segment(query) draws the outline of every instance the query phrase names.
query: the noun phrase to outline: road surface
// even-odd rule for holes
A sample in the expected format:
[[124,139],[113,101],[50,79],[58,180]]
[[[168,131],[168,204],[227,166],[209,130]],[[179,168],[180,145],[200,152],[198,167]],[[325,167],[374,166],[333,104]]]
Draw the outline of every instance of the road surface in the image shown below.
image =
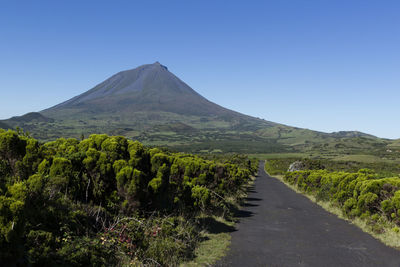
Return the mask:
[[334,267],[343,266],[400,266],[400,251],[386,246],[350,223],[338,218],[334,215],[329,213],[305,197],[295,192],[278,180],[268,176],[264,171],[263,163],[260,163],[258,176],[253,186],[249,191],[247,202],[239,213],[240,221],[232,235],[230,250],[224,258],[215,264],[215,266],[302,266]]

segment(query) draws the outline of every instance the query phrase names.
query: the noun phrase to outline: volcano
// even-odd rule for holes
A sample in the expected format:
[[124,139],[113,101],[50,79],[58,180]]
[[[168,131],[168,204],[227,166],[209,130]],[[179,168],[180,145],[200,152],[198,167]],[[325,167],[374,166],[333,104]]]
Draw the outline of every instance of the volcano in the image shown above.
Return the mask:
[[136,112],[167,112],[187,116],[197,116],[231,118],[247,118],[252,118],[225,108],[209,101],[191,88],[184,82],[169,71],[167,67],[157,62],[153,64],[148,64],[140,66],[134,69],[119,72],[86,92],[62,103],[41,112],[45,116],[54,118],[79,117],[79,114],[94,114],[99,115],[110,114],[117,114],[121,117],[126,117]]
[[29,131],[37,138],[44,141],[53,140],[60,137],[70,137],[77,138],[95,133],[105,133],[111,135],[121,135],[139,140],[145,143],[163,143],[172,141],[181,143],[200,139],[215,140],[215,135],[224,134],[229,131],[255,131],[274,126],[278,124],[245,115],[223,107],[208,100],[202,96],[158,62],[143,65],[133,69],[119,72],[87,91],[66,101],[39,112],[32,112],[22,116],[3,121],[4,123],[13,127],[17,126]]
[[325,133],[283,125],[242,114],[223,107],[206,99],[177,77],[158,61],[154,63],[143,65],[133,69],[119,72],[87,91],[64,102],[39,112],[31,112],[22,116],[14,117],[0,122],[0,127],[7,128],[20,127],[42,141],[50,141],[61,137],[68,138],[79,138],[95,133],[99,134],[120,135],[137,140],[149,145],[165,145],[183,151],[197,152],[210,151],[255,153],[276,152],[299,152],[321,150],[321,145],[333,144],[329,151],[335,154],[338,147],[344,147],[345,151],[364,153],[365,149],[373,146],[385,148],[387,142],[359,132],[351,132]]

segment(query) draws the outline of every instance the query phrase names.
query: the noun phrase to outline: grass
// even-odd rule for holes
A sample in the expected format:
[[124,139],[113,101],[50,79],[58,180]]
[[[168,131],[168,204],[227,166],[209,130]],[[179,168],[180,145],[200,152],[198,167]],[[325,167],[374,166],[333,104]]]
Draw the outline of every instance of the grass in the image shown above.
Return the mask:
[[328,201],[318,201],[313,195],[307,194],[297,189],[297,187],[288,183],[283,179],[283,175],[274,175],[273,177],[277,179],[283,183],[288,187],[297,193],[301,194],[305,196],[311,201],[315,203],[327,211],[335,215],[339,218],[345,220],[361,229],[364,232],[369,234],[386,245],[400,250],[400,232],[398,227],[393,223],[383,219],[382,221],[378,222],[372,222],[358,217],[354,218],[349,218],[344,215],[341,209],[332,203]]
[[[198,246],[195,251],[195,258],[191,261],[182,263],[180,266],[210,266],[220,259],[224,257],[229,250],[229,247],[231,239],[230,232],[234,231],[235,224],[238,220],[238,218],[229,218],[229,216],[205,216],[202,218],[203,223],[206,227],[202,233],[202,238],[204,239]],[[240,208],[241,201],[247,196],[247,189],[255,182],[255,176],[247,184],[243,186],[239,195],[228,198],[226,201],[231,204],[231,213]]]
[[394,177],[400,175],[400,165],[396,161],[388,159],[382,159],[382,161],[369,161],[367,160],[374,156],[362,155],[358,155],[353,157],[349,156],[348,160],[320,159],[306,158],[286,157],[273,157],[266,159],[265,169],[271,174],[274,175],[284,174],[288,169],[291,163],[300,160],[305,164],[305,168],[312,169],[325,169],[329,171],[334,171],[357,172],[361,169],[365,169],[365,168],[373,170],[380,178],[389,177]]
[[400,149],[400,139],[396,139],[398,140],[394,140],[387,146],[390,148],[396,149]]
[[366,163],[376,163],[380,162],[395,163],[400,163],[400,159],[394,160],[386,158],[382,158],[374,155],[346,155],[344,156],[340,156],[333,158],[333,160],[338,161],[352,161]]
[[392,157],[400,154],[396,147],[400,146],[400,140],[390,140],[347,134],[342,135],[317,132],[273,123],[245,117],[203,116],[160,111],[138,111],[126,113],[114,111],[106,112],[93,110],[89,112],[85,112],[74,109],[66,109],[61,113],[53,114],[48,110],[45,115],[54,119],[46,121],[46,118],[40,121],[24,116],[24,120],[16,118],[2,121],[0,123],[5,123],[13,128],[18,126],[30,132],[32,136],[42,141],[54,140],[60,137],[80,138],[83,133],[86,137],[94,133],[106,133],[110,135],[122,135],[142,142],[148,145],[165,146],[181,151],[195,153],[238,153],[255,154],[258,158],[263,159],[282,157],[302,157],[335,159],[349,155],[361,155],[354,157],[361,160],[370,161],[369,155],[385,160],[387,150],[393,149]]
[[273,159],[282,158],[300,158],[298,159],[304,158],[309,156],[309,154],[305,153],[264,153],[260,153],[258,154],[248,154],[249,157],[253,157],[258,159],[261,160]]
[[[229,232],[220,231],[222,232],[211,233],[206,231],[202,233],[204,239],[196,249],[195,252],[195,257],[192,261],[183,263],[179,266],[207,266],[212,264],[223,257],[229,249],[228,248],[230,244],[231,237]],[[234,225],[234,223],[230,222],[225,219],[221,217],[213,217],[216,221],[223,225],[228,229]]]
[[294,152],[286,153],[288,152],[280,153],[251,153],[247,155],[257,158],[261,160],[277,159],[294,158],[303,159],[301,158],[319,159],[345,162],[352,162],[367,163],[369,164],[374,163],[378,163],[399,164],[400,162],[397,151],[393,152],[378,152],[374,154],[352,153],[343,153],[339,151],[334,152],[333,148],[331,152],[321,152],[316,151],[302,152]]

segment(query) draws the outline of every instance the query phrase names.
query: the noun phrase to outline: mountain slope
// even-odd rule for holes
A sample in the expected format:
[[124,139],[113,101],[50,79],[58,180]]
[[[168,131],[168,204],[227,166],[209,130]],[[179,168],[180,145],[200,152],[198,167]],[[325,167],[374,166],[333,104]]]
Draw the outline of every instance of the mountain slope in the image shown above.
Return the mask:
[[11,128],[6,124],[7,123],[2,122],[0,122],[0,128],[5,129]]
[[[134,69],[120,72],[116,74],[84,93],[51,108],[40,112],[47,116],[57,118],[64,117],[65,111],[88,112],[97,114],[102,113],[115,113],[122,115],[127,113],[149,111],[153,112],[157,111],[199,116],[222,116],[244,118],[250,118],[239,113],[229,110],[207,100],[174,75],[164,66],[158,63],[144,65]],[[72,112],[67,112],[70,117]]]
[[235,152],[254,153],[277,152],[306,152],[321,151],[328,153],[358,153],[384,151],[387,142],[370,135],[357,132],[339,132],[330,134],[292,127],[255,118],[227,109],[207,100],[168,70],[168,68],[157,62],[117,73],[86,92],[38,113],[34,112],[2,122],[13,127],[19,126],[28,131],[35,137],[44,141],[53,140],[60,137],[70,137],[77,138],[95,133],[105,133],[111,135],[122,135],[142,142],[149,145],[166,145],[181,150],[196,152]]
[[54,119],[48,118],[37,112],[31,112],[21,116],[16,116],[9,119],[10,121],[15,122],[25,123],[40,122],[46,122],[44,123],[50,122],[54,122]]

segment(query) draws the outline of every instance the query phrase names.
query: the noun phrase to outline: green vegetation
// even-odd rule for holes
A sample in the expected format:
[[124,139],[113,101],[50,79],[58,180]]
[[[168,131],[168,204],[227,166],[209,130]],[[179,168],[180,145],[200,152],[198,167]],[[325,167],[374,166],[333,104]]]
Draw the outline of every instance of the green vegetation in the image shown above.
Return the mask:
[[391,149],[393,153],[393,150],[398,152],[398,151],[400,148],[400,139],[396,139],[398,140],[393,140],[388,147],[389,147],[390,151]]
[[209,230],[203,232],[204,241],[201,242],[194,252],[195,258],[191,261],[182,263],[181,266],[208,266],[215,262],[218,259],[222,258],[226,253],[228,251],[231,238],[230,233],[235,228],[233,227],[234,223],[233,221],[228,221],[221,217],[207,217],[209,218],[204,218],[203,223],[207,224],[207,229]]
[[[0,130],[0,261],[13,265],[64,265],[177,265],[183,262],[191,265],[208,264],[223,253],[229,238],[229,222],[224,218],[229,215],[244,186],[257,168],[255,161],[238,155],[226,156],[226,153],[244,153],[267,159],[266,169],[271,175],[285,174],[291,162],[304,158],[305,173],[301,183],[294,182],[300,189],[324,199],[332,199],[349,216],[364,218],[377,216],[397,225],[400,207],[396,207],[397,185],[394,178],[381,179],[394,188],[386,190],[386,185],[378,185],[379,193],[373,190],[364,195],[362,190],[356,194],[352,185],[346,185],[350,192],[337,187],[336,181],[355,173],[355,183],[399,175],[400,140],[388,140],[357,132],[323,133],[279,124],[248,116],[223,108],[205,99],[168,71],[166,67],[156,63],[121,72],[79,96],[39,113],[34,112],[0,122],[0,128],[15,128],[17,132]],[[307,178],[315,171],[331,182],[321,185]],[[214,232],[205,229],[207,225],[215,225],[228,231]],[[376,174],[358,172],[365,167],[372,169]],[[182,151],[202,155],[195,156],[172,151]],[[25,135],[19,127],[32,133]],[[332,172],[341,170],[348,174]]]
[[[400,225],[400,179],[398,175],[387,178],[383,178],[372,170],[368,169],[361,169],[355,172],[333,171],[329,171],[325,169],[319,169],[315,162],[310,162],[315,165],[308,165],[308,168],[316,168],[306,170],[291,172],[285,172],[281,179],[285,182],[294,187],[294,189],[309,196],[314,200],[321,203],[326,209],[354,222],[364,230],[370,233],[390,246],[399,247],[400,243],[399,229]],[[278,168],[283,167],[283,161],[273,162],[266,162],[266,171],[274,171],[279,172]]]
[[136,140],[147,146],[163,146],[176,151],[183,151],[189,153],[215,154],[220,153],[244,153],[248,154],[281,153],[313,158],[346,160],[350,156],[352,161],[367,160],[375,162],[398,161],[400,154],[399,141],[382,139],[366,134],[353,131],[326,133],[288,126],[245,115],[222,107],[209,101],[197,93],[173,74],[164,66],[157,62],[118,73],[84,93],[39,113],[33,112],[6,120],[0,122],[0,127],[19,127],[32,133],[33,137],[43,142],[53,141],[60,137],[81,139],[92,134],[104,134],[122,136]]
[[232,204],[230,200],[239,196],[243,187],[257,169],[257,162],[238,155],[207,159],[192,155],[171,152],[157,148],[146,148],[141,143],[118,136],[94,135],[81,141],[62,138],[43,144],[21,132],[0,130],[0,262],[7,265],[58,266],[70,266],[159,265],[176,265],[183,261],[193,259],[197,247],[208,233],[204,228],[212,216],[228,214]]
[[337,171],[353,172],[357,172],[361,169],[368,168],[374,171],[380,177],[385,177],[396,176],[400,174],[400,164],[395,163],[390,161],[372,162],[352,161],[342,161],[323,159],[313,159],[305,158],[292,157],[288,158],[274,158],[266,160],[265,168],[267,172],[271,175],[285,175],[291,163],[297,161],[301,161],[304,166],[304,170],[317,170],[322,169],[327,170],[332,172]]
[[0,128],[5,129],[9,129],[10,127],[5,123],[0,121]]
[[266,172],[270,175],[281,175],[285,173],[288,169],[290,164],[298,160],[297,158],[281,158],[277,159],[270,159],[265,161],[265,168]]
[[[52,141],[62,136],[66,137],[80,139],[82,135],[87,137],[92,134],[105,133],[112,135],[118,135],[137,140],[148,146],[163,146],[173,150],[191,153],[238,153],[255,154],[260,157],[270,158],[272,153],[293,157],[305,157],[326,159],[375,162],[380,161],[399,161],[400,150],[395,146],[396,142],[364,135],[346,135],[328,134],[271,123],[253,118],[210,116],[188,115],[162,111],[137,111],[125,116],[114,112],[102,113],[91,112],[85,113],[79,113],[79,119],[68,115],[70,111],[66,110],[65,117],[52,119],[41,115],[34,116],[30,114],[23,118],[15,117],[3,122],[14,128],[20,127],[27,131],[31,132],[32,136],[43,142]],[[269,154],[264,154],[267,150]]]

